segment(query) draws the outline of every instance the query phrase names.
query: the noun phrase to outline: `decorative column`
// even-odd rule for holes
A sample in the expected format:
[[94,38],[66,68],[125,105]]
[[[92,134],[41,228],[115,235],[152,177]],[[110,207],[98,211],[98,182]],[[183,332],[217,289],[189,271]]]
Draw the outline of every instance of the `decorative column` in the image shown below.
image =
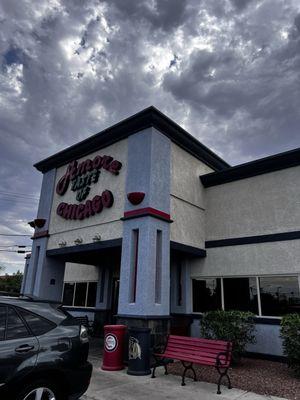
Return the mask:
[[35,229],[33,240],[32,250],[30,260],[24,275],[22,286],[24,295],[29,295],[48,300],[61,301],[62,297],[63,283],[65,264],[64,262],[51,257],[47,257],[46,253],[49,234],[48,232],[55,182],[56,170],[54,169],[47,172],[43,175],[43,179],[37,217],[31,224]]
[[100,267],[98,265],[99,273],[99,277],[98,281],[95,308],[96,308],[95,313],[94,322],[95,320],[95,335],[99,336],[103,336],[103,329],[104,325],[108,323],[108,321],[110,314],[111,297],[112,283],[112,266],[105,260]]
[[171,141],[152,127],[128,137],[128,163],[126,187],[127,197],[123,221],[123,235],[119,301],[118,312],[119,322],[131,326],[151,327],[153,334],[164,334],[168,331],[170,315],[170,182],[170,159]]

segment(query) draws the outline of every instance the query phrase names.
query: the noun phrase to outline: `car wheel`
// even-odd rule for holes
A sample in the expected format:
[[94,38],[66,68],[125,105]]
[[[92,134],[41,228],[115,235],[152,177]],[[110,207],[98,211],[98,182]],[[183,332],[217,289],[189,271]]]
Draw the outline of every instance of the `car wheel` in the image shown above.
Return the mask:
[[22,390],[17,396],[16,400],[65,400],[65,397],[62,391],[54,382],[44,381],[37,381],[33,383],[26,385]]

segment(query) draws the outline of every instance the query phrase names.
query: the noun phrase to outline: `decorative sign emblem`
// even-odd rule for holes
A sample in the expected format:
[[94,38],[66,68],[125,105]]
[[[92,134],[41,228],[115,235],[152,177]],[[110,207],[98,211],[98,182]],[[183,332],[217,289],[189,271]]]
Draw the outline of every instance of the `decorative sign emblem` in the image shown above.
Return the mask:
[[106,351],[111,352],[115,351],[118,345],[118,341],[116,336],[112,334],[107,334],[105,337],[105,347]]
[[137,359],[137,358],[141,359],[141,347],[139,343],[138,339],[135,338],[131,336],[129,338],[129,346],[128,353],[129,359]]
[[[66,173],[58,182],[56,188],[56,193],[61,196],[65,194],[71,182],[71,190],[76,192],[76,200],[81,201],[85,200],[89,194],[91,185],[97,183],[102,169],[104,169],[114,175],[118,175],[122,167],[122,163],[110,156],[105,155],[101,156],[97,155],[93,160],[88,159],[78,164],[77,160],[73,161],[68,165]],[[101,195],[97,195],[91,200],[87,200],[86,203],[80,204],[76,204],[60,203],[57,208],[57,214],[66,219],[81,220],[83,219],[99,213],[105,208],[109,208],[113,205],[114,199],[112,192],[108,190],[104,190]]]

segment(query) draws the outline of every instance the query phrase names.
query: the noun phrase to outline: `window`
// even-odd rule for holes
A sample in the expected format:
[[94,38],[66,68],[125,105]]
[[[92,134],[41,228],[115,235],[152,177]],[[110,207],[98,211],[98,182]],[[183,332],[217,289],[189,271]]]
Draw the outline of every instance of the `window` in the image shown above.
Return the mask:
[[55,324],[47,320],[46,319],[22,309],[17,310],[19,311],[20,315],[24,318],[26,322],[33,334],[37,336],[45,334],[56,326]]
[[156,238],[156,261],[155,282],[155,303],[160,304],[161,302],[161,286],[162,266],[162,231],[158,230],[157,229]]
[[89,282],[88,287],[87,305],[87,307],[95,307],[96,298],[97,288],[97,282]]
[[193,312],[202,312],[214,310],[221,309],[221,278],[213,278],[211,279],[193,279]]
[[0,342],[2,339],[3,341],[5,337],[6,321],[6,307],[4,306],[0,306]]
[[82,307],[95,307],[97,290],[97,282],[93,281],[93,282],[64,282],[63,300],[63,304],[67,306]]
[[300,312],[300,299],[298,277],[296,276],[289,276],[287,277],[263,277],[259,278],[260,293],[261,303],[262,315],[281,316],[287,314],[287,313]]
[[224,306],[225,310],[231,310],[250,311],[257,315],[258,313],[258,304],[256,282],[256,278],[223,278],[224,292]]
[[300,290],[299,286],[300,280],[298,276],[270,276],[266,277],[250,277],[228,278],[212,278],[192,279],[193,297],[193,312],[205,312],[218,309],[231,310],[249,311],[259,316],[279,317],[289,313],[295,312],[300,313]]
[[64,283],[63,303],[65,305],[71,306],[73,305],[73,301],[75,288],[75,283]]
[[30,336],[30,334],[27,329],[23,322],[15,310],[11,308],[8,308],[7,321],[7,326],[6,339],[9,340],[21,338],[25,337]]
[[135,303],[136,299],[136,288],[137,280],[138,258],[139,236],[139,230],[135,228],[132,232],[132,240],[131,255],[131,259],[130,264],[131,262],[130,273],[130,281],[129,298],[129,302],[131,303]]
[[74,306],[78,306],[81,307],[85,306],[86,302],[87,287],[87,283],[85,282],[77,282],[76,285],[75,291],[75,295]]

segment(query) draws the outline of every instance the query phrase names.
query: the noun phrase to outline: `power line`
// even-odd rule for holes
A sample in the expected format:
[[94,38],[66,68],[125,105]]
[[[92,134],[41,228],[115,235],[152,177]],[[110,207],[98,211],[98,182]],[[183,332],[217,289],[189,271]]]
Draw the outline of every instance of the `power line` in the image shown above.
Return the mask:
[[14,196],[27,198],[39,200],[39,197],[33,195],[21,193],[18,193],[6,191],[1,191],[0,189],[0,194],[7,196]]
[[23,254],[28,253],[31,251],[21,250],[8,250],[0,249],[0,252],[10,252]]
[[14,247],[23,248],[30,247],[30,245],[0,245],[1,248],[6,247],[4,248],[9,248]]
[[39,201],[34,199],[20,198],[0,198],[0,201],[13,202],[18,202],[23,201],[21,202],[27,205],[33,204],[32,203],[32,202],[36,203]]
[[27,234],[6,234],[0,233],[0,236],[25,236],[30,237],[33,235]]

